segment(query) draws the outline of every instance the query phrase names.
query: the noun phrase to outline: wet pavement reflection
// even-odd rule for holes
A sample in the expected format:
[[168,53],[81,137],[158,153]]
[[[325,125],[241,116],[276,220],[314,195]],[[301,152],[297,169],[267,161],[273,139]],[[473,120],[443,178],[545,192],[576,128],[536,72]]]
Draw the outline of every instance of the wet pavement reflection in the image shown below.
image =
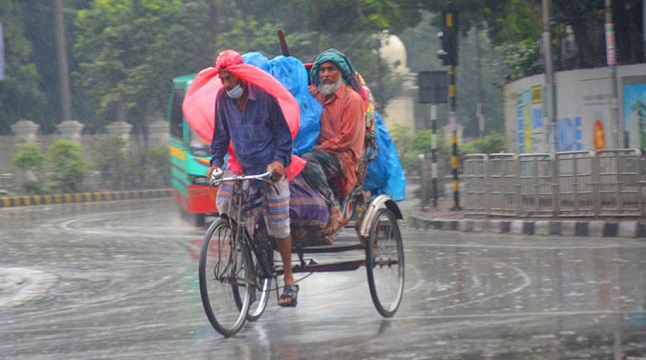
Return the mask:
[[[364,268],[349,272],[314,274],[302,280],[298,308],[280,309],[272,298],[264,315],[257,322],[249,323],[233,338],[225,339],[211,328],[202,309],[197,282],[197,264],[203,231],[182,221],[171,199],[161,199],[0,209],[0,359],[466,359],[646,359],[646,240],[632,239],[558,238],[414,230],[402,221],[406,261],[406,288],[401,307],[393,319],[383,319],[372,306]],[[414,200],[401,204],[409,213]],[[339,241],[355,241],[350,232]]]

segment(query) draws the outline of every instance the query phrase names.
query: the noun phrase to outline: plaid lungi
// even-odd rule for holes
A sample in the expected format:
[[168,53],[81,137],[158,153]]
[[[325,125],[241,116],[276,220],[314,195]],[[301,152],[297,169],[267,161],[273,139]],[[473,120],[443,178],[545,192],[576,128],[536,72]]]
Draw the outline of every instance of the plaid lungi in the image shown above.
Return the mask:
[[[250,180],[244,182],[238,191],[245,191],[248,205],[243,204],[243,210],[241,214],[241,218],[251,236],[253,235],[257,221],[262,214],[268,233],[275,238],[286,238],[290,233],[290,216],[289,212],[290,202],[290,195],[289,182],[284,178],[274,183],[275,187],[267,184],[258,184],[259,180]],[[238,210],[236,205],[232,201],[232,194],[234,185],[234,181],[224,181],[219,187],[216,199],[216,205],[220,214],[226,214],[231,217]],[[224,177],[228,177],[233,175],[228,169]],[[251,185],[250,181],[257,182]]]
[[[329,221],[329,212],[326,202],[320,194],[309,186],[300,173],[288,183],[287,195],[289,194],[288,204],[289,208],[286,225],[291,228],[295,244],[308,245],[315,245],[330,244],[332,239],[321,236],[321,231]],[[248,191],[247,197],[251,202],[246,211],[241,214],[241,218],[249,234],[253,236],[257,221],[263,216],[269,234],[275,237],[282,237],[274,235],[276,229],[270,229],[279,225],[279,234],[284,233],[285,217],[285,208],[284,189],[280,188],[278,199],[265,202],[269,205],[264,206],[263,188],[271,188],[271,186],[264,185],[255,190],[247,184],[242,186],[242,191]],[[233,182],[223,182],[219,188],[216,200],[216,204],[220,213],[232,216],[236,210],[235,206],[231,202],[231,196],[233,188]],[[231,175],[227,172],[227,177]]]

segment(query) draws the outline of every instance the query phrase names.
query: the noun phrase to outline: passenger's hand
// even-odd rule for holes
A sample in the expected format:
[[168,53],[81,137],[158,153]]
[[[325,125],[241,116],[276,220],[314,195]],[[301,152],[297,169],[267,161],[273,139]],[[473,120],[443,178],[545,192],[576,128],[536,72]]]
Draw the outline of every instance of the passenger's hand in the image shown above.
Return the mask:
[[215,180],[211,177],[215,174],[217,179],[217,177],[221,177],[221,174],[223,174],[223,172],[221,168],[217,166],[210,166],[208,170],[206,176],[208,181]]
[[282,163],[275,161],[268,165],[267,170],[272,173],[272,178],[274,182],[275,182],[281,179],[285,174],[285,169]]

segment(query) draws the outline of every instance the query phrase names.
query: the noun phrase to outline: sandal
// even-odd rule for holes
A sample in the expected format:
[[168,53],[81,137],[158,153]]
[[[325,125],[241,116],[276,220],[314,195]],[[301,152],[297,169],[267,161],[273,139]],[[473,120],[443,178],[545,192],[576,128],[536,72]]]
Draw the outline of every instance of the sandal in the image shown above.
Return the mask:
[[[299,289],[299,285],[285,285],[282,293],[279,298],[279,306],[284,307],[296,307],[298,301],[297,300]],[[282,302],[286,300],[289,301]]]

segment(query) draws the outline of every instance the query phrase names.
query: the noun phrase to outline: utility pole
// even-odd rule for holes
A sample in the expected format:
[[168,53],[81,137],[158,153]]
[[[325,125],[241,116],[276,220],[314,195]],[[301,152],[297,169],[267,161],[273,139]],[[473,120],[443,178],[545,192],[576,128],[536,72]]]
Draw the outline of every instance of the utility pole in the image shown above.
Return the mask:
[[419,103],[431,103],[430,113],[431,127],[432,132],[431,137],[431,158],[432,162],[431,169],[431,182],[432,202],[433,208],[437,208],[438,202],[438,181],[437,177],[438,173],[437,160],[437,141],[436,137],[437,129],[437,117],[436,104],[447,102],[447,94],[448,90],[447,81],[447,73],[444,71],[424,71],[419,73],[418,81],[419,89]]
[[431,106],[431,123],[432,127],[431,142],[431,155],[432,165],[431,172],[432,176],[431,180],[432,202],[433,208],[437,209],[438,203],[438,187],[437,170],[438,172],[437,163],[437,141],[436,137],[437,129],[437,118],[436,105],[434,102]]
[[71,109],[71,101],[69,77],[68,61],[64,27],[63,0],[53,0],[54,18],[56,42],[56,51],[58,60],[59,88],[59,98],[60,100],[62,121],[68,120],[72,120]]
[[478,101],[476,109],[476,118],[480,137],[484,136],[485,124],[484,120],[483,107],[483,85],[482,78],[481,55],[481,45],[480,32],[477,26],[475,28],[476,52],[477,81],[477,95]]
[[459,203],[459,186],[458,169],[457,118],[456,83],[456,77],[455,70],[458,63],[458,42],[457,19],[457,12],[452,5],[448,10],[443,11],[442,26],[442,31],[438,36],[442,38],[442,48],[438,53],[438,57],[443,60],[443,65],[448,66],[447,73],[448,71],[449,123],[452,134],[451,139],[452,149],[451,164],[453,179],[454,205],[451,211],[457,211],[461,210]]
[[[553,64],[550,29],[551,17],[551,0],[542,0],[542,6],[543,28],[542,39],[545,67],[545,98],[548,129],[548,145],[550,154],[558,151],[558,147],[556,133],[557,131],[556,116],[555,89]],[[528,153],[532,149],[526,149]]]
[[0,25],[0,81],[3,81],[5,77],[5,66],[4,47],[4,41],[3,28],[1,22]]
[[611,115],[613,126],[613,132],[616,149],[624,147],[621,134],[622,134],[619,124],[618,107],[617,84],[616,62],[615,49],[615,43],[614,28],[612,16],[612,0],[605,0],[605,30],[606,44],[607,64],[611,79],[611,105]]

